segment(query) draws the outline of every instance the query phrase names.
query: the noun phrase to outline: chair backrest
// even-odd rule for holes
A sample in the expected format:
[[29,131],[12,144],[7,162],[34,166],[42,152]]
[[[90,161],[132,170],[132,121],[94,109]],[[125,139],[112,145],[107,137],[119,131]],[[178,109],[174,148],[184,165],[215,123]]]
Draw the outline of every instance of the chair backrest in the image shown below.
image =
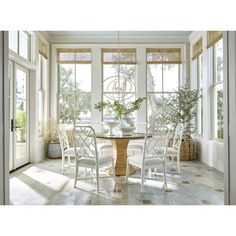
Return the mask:
[[57,131],[58,135],[61,148],[63,151],[65,148],[69,148],[69,144],[68,139],[66,132],[65,126],[62,124],[58,124],[57,127]]
[[73,145],[75,150],[76,158],[90,158],[95,159],[95,160],[97,164],[98,158],[97,144],[96,142],[95,131],[91,126],[83,125],[76,125],[73,130]]
[[164,158],[165,155],[167,151],[169,138],[169,128],[166,126],[157,126],[156,124],[152,127],[147,127],[145,135],[144,149],[143,154],[143,166],[145,161],[146,160],[148,159],[161,158],[159,157]]
[[182,138],[184,129],[184,125],[182,124],[178,124],[176,128],[175,133],[173,140],[172,147],[177,149],[180,150]]

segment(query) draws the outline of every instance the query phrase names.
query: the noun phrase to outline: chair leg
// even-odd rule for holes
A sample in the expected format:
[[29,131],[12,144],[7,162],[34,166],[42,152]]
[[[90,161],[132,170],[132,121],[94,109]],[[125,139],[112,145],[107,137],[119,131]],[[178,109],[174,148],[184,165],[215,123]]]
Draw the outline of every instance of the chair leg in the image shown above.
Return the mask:
[[164,181],[164,185],[165,189],[167,189],[167,185],[166,172],[166,163],[164,158],[163,163],[163,173]]
[[178,174],[180,174],[180,159],[178,155],[177,157],[177,166]]
[[141,192],[145,191],[144,190],[144,177],[145,171],[143,167],[141,170]]
[[78,173],[78,167],[79,169],[77,161],[75,158],[76,164],[76,168],[75,166],[76,169],[75,178],[74,185],[74,189],[76,186]]
[[115,182],[116,184],[116,177],[115,172],[114,161],[112,157],[112,174]]
[[127,183],[129,174],[129,162],[127,158],[126,168],[126,172],[125,183]]
[[63,151],[62,153],[62,162],[61,169],[61,173],[64,174],[64,168],[65,156]]
[[97,187],[97,193],[99,193],[99,169],[100,168],[96,167],[96,173]]

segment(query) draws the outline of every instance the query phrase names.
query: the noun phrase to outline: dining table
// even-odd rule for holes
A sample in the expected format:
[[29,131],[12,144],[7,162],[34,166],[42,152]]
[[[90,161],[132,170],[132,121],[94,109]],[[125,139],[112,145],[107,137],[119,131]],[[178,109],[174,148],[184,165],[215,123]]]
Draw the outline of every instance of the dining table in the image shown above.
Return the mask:
[[[134,140],[141,140],[145,138],[145,133],[133,133],[129,135],[116,134],[111,136],[105,134],[97,133],[96,136],[97,139],[106,140],[110,140],[112,144],[113,148],[113,154],[115,169],[115,175],[118,176],[124,176],[126,175],[127,155],[129,141]],[[129,174],[135,173],[136,169],[130,165],[129,168]],[[112,173],[112,169],[110,168],[109,167],[108,172],[110,174]]]

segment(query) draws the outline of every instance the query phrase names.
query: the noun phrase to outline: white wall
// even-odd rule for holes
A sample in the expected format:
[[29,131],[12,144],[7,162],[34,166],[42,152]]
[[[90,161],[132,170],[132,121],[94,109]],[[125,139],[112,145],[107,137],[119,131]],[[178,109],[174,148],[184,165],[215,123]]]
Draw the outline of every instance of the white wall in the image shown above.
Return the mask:
[[212,119],[213,121],[212,112],[211,80],[213,79],[212,66],[211,48],[209,49],[206,48],[207,40],[207,31],[195,31],[190,36],[190,62],[191,84],[192,89],[197,87],[197,78],[195,69],[196,67],[196,59],[192,61],[192,47],[197,40],[202,36],[203,50],[202,54],[203,66],[203,126],[203,132],[202,136],[196,136],[195,138],[196,142],[196,146],[195,150],[197,158],[203,162],[223,172],[224,170],[224,146],[223,142],[221,142],[212,138]]

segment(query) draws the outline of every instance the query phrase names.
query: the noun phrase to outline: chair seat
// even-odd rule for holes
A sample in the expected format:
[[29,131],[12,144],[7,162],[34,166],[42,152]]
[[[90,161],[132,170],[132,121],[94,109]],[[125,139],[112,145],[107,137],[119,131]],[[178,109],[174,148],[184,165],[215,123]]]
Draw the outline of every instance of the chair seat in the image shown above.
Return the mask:
[[[94,158],[82,157],[77,160],[79,161],[77,161],[79,166],[89,167],[97,165],[96,164],[96,162]],[[112,162],[112,159],[113,157],[109,155],[110,156],[106,156],[102,155],[98,157],[98,164],[99,166],[103,166]]]
[[144,144],[142,143],[131,143],[128,145],[128,149],[134,150],[138,150],[137,149],[142,151],[143,149]]
[[[150,166],[153,167],[161,163],[162,163],[163,159],[162,156],[158,156],[156,157],[150,157],[145,159],[145,168],[149,168]],[[128,157],[129,164],[133,165],[139,168],[142,168],[142,163],[143,155],[135,155]]]
[[106,143],[97,143],[97,147],[99,151],[105,151],[112,150],[112,144]]
[[167,150],[166,156],[167,154],[167,156],[170,155],[177,155],[178,154],[178,150],[172,147],[168,147]]
[[75,156],[75,153],[74,148],[69,148],[65,150],[64,149],[65,156]]

